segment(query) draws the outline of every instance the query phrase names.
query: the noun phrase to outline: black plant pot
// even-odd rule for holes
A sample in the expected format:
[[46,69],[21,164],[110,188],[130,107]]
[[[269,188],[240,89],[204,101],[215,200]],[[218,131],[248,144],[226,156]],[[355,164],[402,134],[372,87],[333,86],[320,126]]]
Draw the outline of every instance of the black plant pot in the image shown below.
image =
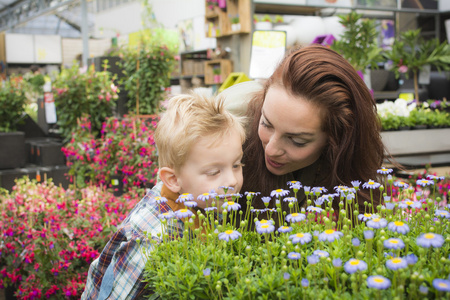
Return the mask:
[[123,193],[123,176],[121,175],[115,175],[111,176],[111,186],[113,190],[113,195],[116,196],[121,196]]
[[26,163],[25,140],[25,132],[0,132],[0,169],[12,169],[17,168],[24,167]]
[[4,289],[4,299],[7,300],[17,300],[17,297],[14,296],[14,294],[17,290],[17,287],[13,286],[9,286]]

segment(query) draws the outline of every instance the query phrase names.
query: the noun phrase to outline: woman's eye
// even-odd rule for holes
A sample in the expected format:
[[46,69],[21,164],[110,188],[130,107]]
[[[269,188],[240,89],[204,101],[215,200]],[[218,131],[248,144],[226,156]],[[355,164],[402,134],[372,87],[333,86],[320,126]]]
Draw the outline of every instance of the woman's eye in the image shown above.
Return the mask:
[[242,163],[237,164],[233,165],[233,168],[236,169],[243,167],[244,167],[244,164]]
[[293,139],[291,139],[292,143],[296,146],[298,147],[302,147],[306,146],[307,143],[305,142],[300,142]]
[[267,128],[270,127],[264,120],[261,120],[260,123],[260,125]]

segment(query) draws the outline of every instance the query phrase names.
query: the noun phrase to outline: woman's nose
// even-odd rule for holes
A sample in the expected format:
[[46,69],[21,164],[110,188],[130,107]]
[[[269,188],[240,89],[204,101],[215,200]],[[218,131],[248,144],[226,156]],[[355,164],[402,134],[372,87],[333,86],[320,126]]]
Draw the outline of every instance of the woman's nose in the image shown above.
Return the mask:
[[282,144],[279,138],[278,138],[274,135],[272,135],[269,139],[267,145],[266,143],[265,152],[267,156],[281,156],[283,153],[284,155],[284,150],[282,148]]

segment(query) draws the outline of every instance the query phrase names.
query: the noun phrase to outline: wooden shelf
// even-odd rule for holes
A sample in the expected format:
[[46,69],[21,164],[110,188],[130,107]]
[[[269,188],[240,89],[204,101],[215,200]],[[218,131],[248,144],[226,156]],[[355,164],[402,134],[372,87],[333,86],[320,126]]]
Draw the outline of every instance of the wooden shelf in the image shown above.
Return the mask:
[[[216,60],[212,60],[205,62],[205,84],[210,85],[216,84],[220,84],[224,82],[228,76],[233,70],[233,65],[231,60],[225,59],[218,59]],[[216,68],[220,69],[220,78],[219,80],[215,80],[214,75],[215,75],[213,70],[215,69]]]
[[[206,5],[205,15],[206,33],[206,37],[214,37],[218,38],[238,34],[243,34],[251,32],[252,17],[251,12],[251,0],[227,0],[227,9],[224,11],[216,6],[212,10]],[[231,20],[236,17],[239,17],[240,30],[232,30],[232,24]]]

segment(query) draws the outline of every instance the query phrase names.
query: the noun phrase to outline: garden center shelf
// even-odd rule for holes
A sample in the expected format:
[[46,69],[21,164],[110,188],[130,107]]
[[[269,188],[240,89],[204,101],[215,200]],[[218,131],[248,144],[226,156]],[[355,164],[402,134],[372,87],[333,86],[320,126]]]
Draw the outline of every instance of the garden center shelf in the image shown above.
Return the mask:
[[383,142],[388,152],[401,164],[409,166],[424,166],[428,164],[433,165],[450,165],[450,128],[444,128],[440,129],[407,130],[399,131],[386,131],[381,133]]

